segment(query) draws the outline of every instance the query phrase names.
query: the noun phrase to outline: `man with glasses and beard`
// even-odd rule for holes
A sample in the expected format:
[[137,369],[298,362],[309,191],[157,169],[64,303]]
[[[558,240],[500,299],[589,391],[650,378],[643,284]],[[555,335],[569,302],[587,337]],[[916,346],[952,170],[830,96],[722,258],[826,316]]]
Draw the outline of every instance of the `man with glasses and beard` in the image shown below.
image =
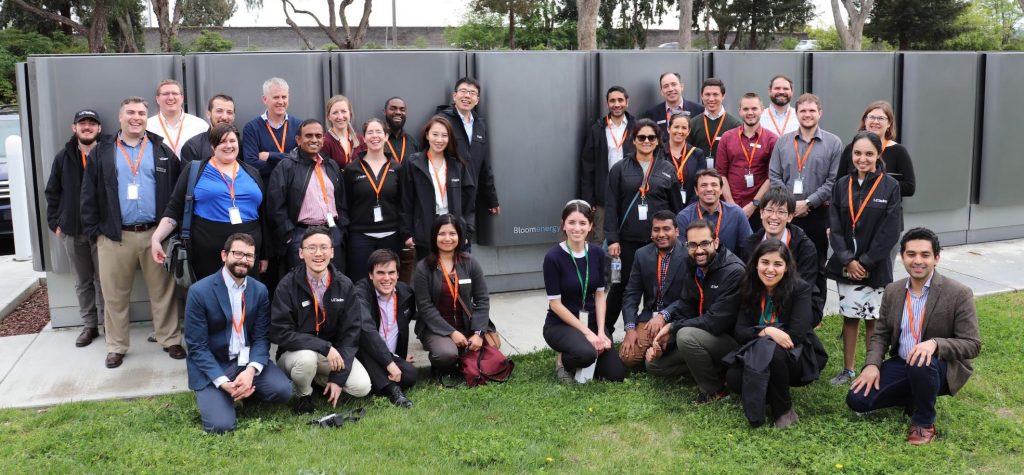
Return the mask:
[[221,255],[224,266],[221,271],[205,277],[190,287],[185,312],[185,340],[190,350],[186,361],[189,388],[195,392],[204,430],[209,433],[221,433],[234,430],[236,420],[235,403],[253,396],[262,401],[277,403],[287,402],[292,394],[291,383],[282,371],[270,360],[268,332],[270,321],[270,304],[266,287],[248,275],[255,262],[255,241],[247,234],[237,233],[228,237]]
[[401,164],[409,156],[420,151],[420,147],[415,138],[406,133],[404,129],[407,118],[407,112],[405,100],[396,96],[388,99],[385,104],[383,112],[387,126],[388,139],[384,151],[386,155],[394,159]]

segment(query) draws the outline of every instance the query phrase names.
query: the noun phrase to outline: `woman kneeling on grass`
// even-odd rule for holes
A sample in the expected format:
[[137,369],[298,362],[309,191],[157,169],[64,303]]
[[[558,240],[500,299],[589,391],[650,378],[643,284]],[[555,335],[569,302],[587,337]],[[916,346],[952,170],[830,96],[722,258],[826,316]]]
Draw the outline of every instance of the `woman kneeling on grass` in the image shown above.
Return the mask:
[[593,209],[583,200],[572,200],[564,208],[562,214],[562,229],[568,239],[551,248],[544,257],[543,272],[549,307],[543,330],[543,336],[548,345],[560,354],[556,364],[556,373],[560,380],[584,382],[592,378],[621,381],[625,378],[626,370],[617,352],[612,350],[611,340],[605,333],[605,302],[604,253],[600,247],[587,242],[593,223]]
[[818,378],[827,361],[827,355],[813,329],[812,287],[798,277],[796,265],[787,246],[779,240],[769,238],[756,247],[748,263],[741,289],[741,305],[735,329],[735,339],[744,346],[723,358],[726,363],[732,365],[727,372],[727,383],[730,389],[741,394],[745,414],[752,427],[764,424],[766,400],[771,409],[775,427],[787,428],[798,420],[790,399],[790,387],[809,384]]

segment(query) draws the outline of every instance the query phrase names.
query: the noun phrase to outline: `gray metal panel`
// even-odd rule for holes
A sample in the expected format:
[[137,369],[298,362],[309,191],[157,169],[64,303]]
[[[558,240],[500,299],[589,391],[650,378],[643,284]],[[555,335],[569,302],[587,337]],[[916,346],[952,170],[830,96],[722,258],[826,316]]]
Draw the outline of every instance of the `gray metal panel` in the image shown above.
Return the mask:
[[[1021,92],[1021,80],[1024,76],[1024,53],[995,53],[986,55],[985,96],[980,167],[979,204],[987,206],[1004,206],[1024,203],[1024,188],[1021,181],[1024,176],[1024,161],[1021,154],[1020,115],[1024,105],[1024,96]],[[1003,226],[1024,223],[1024,215],[1008,216],[1011,221],[1005,222]],[[967,120],[958,117],[957,123]]]
[[22,145],[22,155],[24,162],[24,181],[26,185],[26,202],[28,206],[29,231],[33,269],[39,271],[43,270],[47,266],[49,257],[45,244],[49,241],[43,237],[48,233],[48,228],[40,214],[31,212],[40,208],[37,200],[38,193],[35,188],[36,182],[35,177],[38,172],[39,161],[33,159],[33,124],[31,118],[30,98],[31,98],[27,63],[16,63],[15,72],[18,96],[18,103],[21,104],[19,122]]
[[811,66],[811,83],[809,89],[821,98],[823,105],[823,114],[820,124],[822,128],[838,135],[845,144],[856,134],[862,112],[871,101],[884,100],[894,103],[896,70],[895,53],[881,52],[815,52],[810,54]]
[[[972,86],[977,82],[979,71],[979,55],[975,53],[916,52],[903,54],[902,99],[898,113],[902,119],[897,140],[906,146],[913,159],[917,185],[915,195],[904,200],[904,208],[908,225],[918,221],[937,232],[965,232],[968,228],[971,193],[976,125],[977,88]],[[952,117],[949,111],[957,111]]]
[[[703,79],[701,53],[696,51],[600,51],[597,55],[597,90],[591,100],[596,100],[596,115],[607,114],[605,93],[609,87],[616,85],[623,86],[629,94],[629,111],[635,115],[640,115],[655,104],[665,101],[660,94],[659,76],[666,72],[676,72],[681,75],[684,87],[683,96],[689,100],[700,103],[699,87]],[[585,119],[588,124],[598,117]]]
[[324,107],[330,90],[330,70],[327,52],[264,52],[260,53],[212,53],[190,54],[185,57],[188,74],[187,91],[187,101],[198,116],[205,118],[207,101],[215,94],[226,93],[235,99],[236,125],[240,130],[248,121],[266,111],[261,100],[263,82],[271,77],[281,77],[289,83],[289,114],[303,119],[313,118],[325,121]]
[[707,71],[708,76],[720,78],[725,82],[727,90],[725,105],[727,112],[738,116],[739,100],[747,92],[757,92],[766,108],[770,105],[769,86],[770,80],[777,75],[785,75],[794,81],[793,96],[794,101],[804,90],[804,81],[805,53],[799,52],[733,51],[716,51],[708,53],[711,59],[711,68]]
[[[501,216],[483,216],[480,228],[481,242],[498,246],[550,243],[558,239],[559,213],[566,201],[574,197],[578,171],[578,157],[586,124],[580,118],[584,116],[588,99],[585,84],[593,56],[585,52],[499,52],[495,53],[472,53],[470,58],[476,77],[482,84],[481,113],[488,121],[491,162],[502,207]],[[478,215],[486,214],[486,210],[478,210]]]
[[383,104],[389,97],[402,96],[407,106],[406,133],[419,139],[420,130],[425,122],[433,115],[438,105],[451,103],[451,95],[456,81],[465,75],[465,51],[392,51],[380,52],[358,51],[333,53],[332,67],[338,79],[334,93],[346,95],[350,100],[355,113],[354,124],[358,130],[366,120],[373,117],[383,118]]

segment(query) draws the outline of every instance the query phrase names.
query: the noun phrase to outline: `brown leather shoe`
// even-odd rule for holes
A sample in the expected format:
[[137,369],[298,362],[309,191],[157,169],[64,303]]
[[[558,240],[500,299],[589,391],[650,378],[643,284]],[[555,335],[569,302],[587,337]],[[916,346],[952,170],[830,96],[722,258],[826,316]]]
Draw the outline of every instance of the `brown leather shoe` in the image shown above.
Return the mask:
[[115,368],[119,367],[122,363],[125,355],[123,354],[111,352],[107,354],[105,361],[106,368]]
[[75,343],[76,347],[84,347],[89,345],[93,340],[99,336],[98,328],[93,327],[85,327],[77,338]]
[[907,441],[909,444],[917,446],[927,444],[933,441],[936,435],[936,432],[934,426],[930,427],[924,427],[911,424],[908,434]]
[[184,348],[180,345],[173,345],[164,348],[164,351],[168,353],[171,358],[180,360],[186,358],[187,354]]

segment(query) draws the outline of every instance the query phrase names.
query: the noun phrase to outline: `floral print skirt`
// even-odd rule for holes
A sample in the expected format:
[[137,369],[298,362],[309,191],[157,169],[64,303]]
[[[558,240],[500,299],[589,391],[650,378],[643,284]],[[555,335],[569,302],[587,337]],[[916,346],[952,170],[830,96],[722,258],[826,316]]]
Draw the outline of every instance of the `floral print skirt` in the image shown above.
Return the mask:
[[879,311],[884,291],[884,287],[873,288],[865,285],[837,283],[839,298],[839,310],[841,315],[847,318],[853,318],[865,320],[874,320],[879,318]]

